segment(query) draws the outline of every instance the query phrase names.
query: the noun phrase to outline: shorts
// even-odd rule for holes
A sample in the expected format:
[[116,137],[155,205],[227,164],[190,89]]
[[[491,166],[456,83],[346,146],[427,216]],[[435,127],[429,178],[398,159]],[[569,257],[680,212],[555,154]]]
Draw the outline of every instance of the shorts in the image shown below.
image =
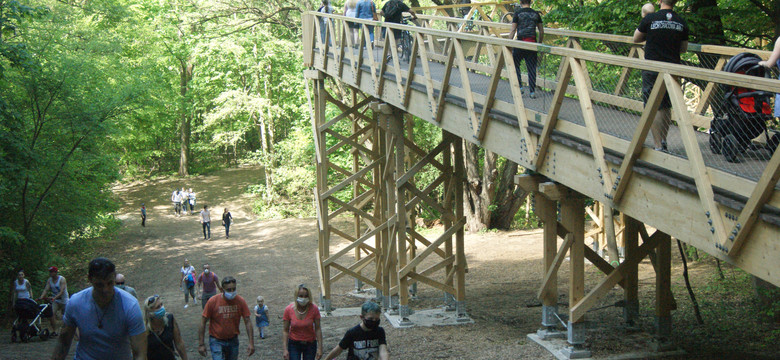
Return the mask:
[[[656,80],[658,76],[657,72],[646,71],[642,71],[642,95],[643,103],[647,106],[648,99],[653,88]],[[671,102],[667,91],[667,93],[664,96],[658,109],[667,109],[671,108]]]

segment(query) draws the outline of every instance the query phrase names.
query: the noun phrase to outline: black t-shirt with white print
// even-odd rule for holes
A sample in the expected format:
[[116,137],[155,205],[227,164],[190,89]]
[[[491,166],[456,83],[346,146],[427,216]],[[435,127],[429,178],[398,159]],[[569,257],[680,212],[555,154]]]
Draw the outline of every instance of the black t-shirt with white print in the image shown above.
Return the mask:
[[517,39],[536,37],[537,24],[542,23],[541,15],[535,10],[531,8],[521,8],[514,13],[513,22],[517,24]]
[[379,346],[386,343],[385,330],[381,327],[377,327],[376,329],[368,331],[363,330],[359,324],[346,332],[343,338],[339,343],[339,347],[343,349],[348,349],[347,360],[374,360],[379,359]]
[[646,16],[640,23],[637,30],[646,34],[645,53],[645,59],[661,61],[673,63],[680,63],[680,51],[681,43],[688,40],[689,34],[689,29],[685,20],[673,11],[664,9]]

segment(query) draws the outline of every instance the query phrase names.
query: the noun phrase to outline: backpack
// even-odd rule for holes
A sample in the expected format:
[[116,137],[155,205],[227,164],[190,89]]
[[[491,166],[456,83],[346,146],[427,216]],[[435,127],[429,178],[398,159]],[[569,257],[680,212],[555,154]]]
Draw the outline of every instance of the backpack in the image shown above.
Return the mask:
[[192,273],[188,273],[186,277],[186,281],[187,287],[188,288],[194,287],[195,283]]
[[401,1],[397,0],[390,0],[386,5],[386,10],[384,13],[384,17],[387,19],[391,19],[395,18],[400,17],[402,16],[401,5]]

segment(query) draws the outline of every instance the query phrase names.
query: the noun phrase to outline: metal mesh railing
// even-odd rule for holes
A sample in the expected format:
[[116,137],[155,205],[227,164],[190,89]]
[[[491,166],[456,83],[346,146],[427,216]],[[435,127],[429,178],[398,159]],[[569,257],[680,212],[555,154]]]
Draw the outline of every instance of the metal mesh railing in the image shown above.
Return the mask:
[[[474,109],[475,113],[468,121],[477,138],[482,131],[482,112],[487,106],[490,114],[509,121],[519,121],[516,110],[520,107],[546,122],[551,111],[557,111],[559,119],[578,125],[571,133],[593,148],[592,132],[601,134],[602,147],[615,152],[617,140],[632,141],[646,111],[645,98],[651,95],[647,75],[642,79],[642,72],[660,72],[668,99],[659,98],[648,102],[661,107],[661,118],[649,127],[649,134],[642,141],[645,147],[692,161],[700,159],[706,166],[754,180],[760,176],[780,137],[774,131],[773,96],[780,88],[775,82],[764,79],[757,69],[724,71],[735,51],[716,54],[707,49],[687,53],[684,57],[685,65],[669,65],[643,60],[640,46],[614,36],[601,40],[592,34],[550,31],[542,45],[504,39],[509,28],[500,24],[478,21],[472,22],[473,28],[467,28],[468,22],[458,19],[424,16],[417,27],[357,20],[363,32],[357,45],[343,33],[348,18],[316,14],[317,19],[329,18],[332,43],[326,46],[322,39],[315,39],[313,49],[330,59],[330,66],[340,67],[362,65],[378,86],[396,90],[403,102],[410,87],[437,96],[444,86],[443,78],[449,75],[447,98]],[[414,57],[388,60],[385,54],[396,55],[403,50],[397,38],[395,51],[387,45],[393,30],[409,36]],[[369,25],[377,26],[377,38],[372,44],[365,33]],[[567,86],[558,86],[565,72],[570,74]],[[316,33],[321,34],[322,22],[315,21]],[[535,59],[536,68],[526,66]],[[436,105],[433,100],[431,106],[434,113]],[[528,86],[535,79],[535,88]]]

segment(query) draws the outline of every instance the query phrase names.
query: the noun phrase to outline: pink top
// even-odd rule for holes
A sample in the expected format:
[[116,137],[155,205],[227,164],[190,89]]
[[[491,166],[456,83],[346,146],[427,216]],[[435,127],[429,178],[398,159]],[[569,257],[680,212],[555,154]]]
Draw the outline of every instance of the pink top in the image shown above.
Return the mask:
[[322,318],[321,317],[318,307],[312,303],[304,319],[300,320],[296,317],[296,308],[295,303],[292,303],[285,308],[283,316],[283,321],[289,321],[290,323],[289,340],[311,342],[316,341],[316,337],[314,325],[314,320]]

